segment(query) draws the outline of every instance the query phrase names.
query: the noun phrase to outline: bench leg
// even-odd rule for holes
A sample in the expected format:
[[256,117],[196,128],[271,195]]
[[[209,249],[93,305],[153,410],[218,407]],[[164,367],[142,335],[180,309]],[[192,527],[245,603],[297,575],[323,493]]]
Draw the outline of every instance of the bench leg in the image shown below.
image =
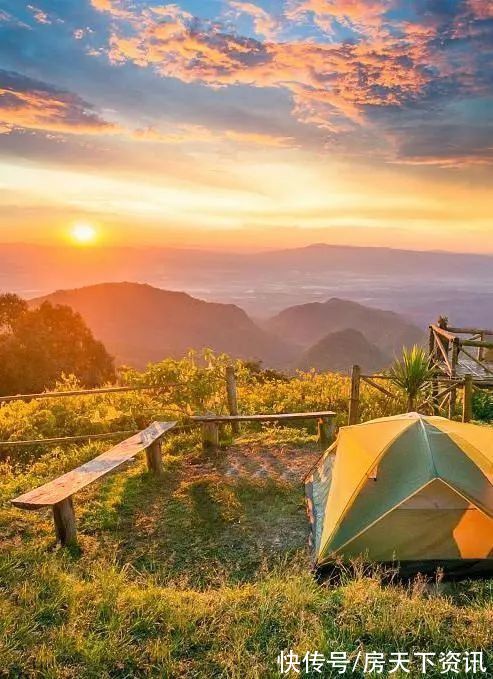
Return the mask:
[[148,446],[145,451],[146,453],[147,464],[149,471],[155,475],[159,476],[163,475],[164,471],[162,459],[161,448],[161,441],[158,439]]
[[72,497],[69,497],[54,505],[53,506],[53,515],[57,540],[64,546],[76,543],[76,523]]
[[332,444],[335,438],[335,425],[331,420],[320,418],[318,421],[318,437],[321,448],[325,450],[327,448]]
[[202,442],[204,451],[209,451],[214,450],[218,447],[219,443],[219,428],[217,423],[213,422],[203,422],[202,425]]

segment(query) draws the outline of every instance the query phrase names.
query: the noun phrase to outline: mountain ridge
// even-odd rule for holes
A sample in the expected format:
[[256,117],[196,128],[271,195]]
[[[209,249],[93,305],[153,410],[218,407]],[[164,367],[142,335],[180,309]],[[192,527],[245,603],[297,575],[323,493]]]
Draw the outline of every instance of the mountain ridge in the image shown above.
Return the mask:
[[376,345],[385,353],[391,355],[399,353],[403,347],[424,342],[424,332],[395,312],[366,306],[355,302],[334,297],[324,302],[313,302],[289,307],[268,320],[264,325],[266,329],[280,337],[306,348],[321,341],[328,334],[351,328],[361,332],[369,342]]
[[191,349],[211,348],[218,352],[253,360],[261,360],[275,368],[292,358],[292,350],[288,345],[257,326],[238,305],[203,301],[184,292],[163,290],[144,283],[123,282],[117,283],[110,282],[68,290],[58,290],[48,295],[30,300],[30,304],[35,306],[47,301],[56,304],[65,304],[80,313],[97,338],[102,341],[119,362],[142,367],[147,363],[169,357],[179,358]]
[[304,352],[296,367],[302,370],[314,369],[320,372],[328,371],[333,372],[348,372],[352,365],[357,364],[365,371],[371,373],[379,371],[391,364],[391,359],[377,345],[370,343],[361,332],[352,328],[346,328],[327,335]]
[[311,303],[288,308],[265,324],[258,325],[238,305],[200,300],[185,292],[165,290],[143,283],[111,282],[58,291],[29,301],[34,307],[46,300],[54,304],[65,304],[79,312],[97,339],[102,341],[118,362],[139,367],[167,357],[179,358],[192,349],[210,348],[219,353],[227,353],[234,357],[261,361],[268,367],[287,369],[297,365],[302,353],[331,333],[351,328],[363,335],[369,346],[364,348],[361,338],[349,343],[346,352],[348,364],[354,363],[359,354],[371,356],[378,363],[376,349],[390,357],[392,348],[400,351],[402,344],[409,344],[422,335],[421,331],[394,313],[364,306],[350,301],[333,298],[324,303]]

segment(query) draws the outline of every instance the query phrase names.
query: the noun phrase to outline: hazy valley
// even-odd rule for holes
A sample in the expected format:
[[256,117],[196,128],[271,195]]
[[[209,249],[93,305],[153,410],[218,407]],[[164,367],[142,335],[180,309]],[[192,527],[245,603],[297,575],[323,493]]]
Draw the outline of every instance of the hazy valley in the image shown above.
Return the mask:
[[192,249],[111,247],[81,248],[4,244],[0,248],[0,290],[16,292],[24,297],[31,298],[46,295],[58,289],[70,289],[105,282],[137,281],[168,290],[184,291],[195,297],[209,301],[237,304],[253,317],[267,319],[288,307],[313,302],[323,302],[332,297],[356,301],[369,306],[398,311],[423,328],[440,313],[448,313],[455,323],[468,325],[493,316],[493,256],[458,254],[443,252],[418,252],[385,248],[346,247],[321,244],[293,249],[240,254]]

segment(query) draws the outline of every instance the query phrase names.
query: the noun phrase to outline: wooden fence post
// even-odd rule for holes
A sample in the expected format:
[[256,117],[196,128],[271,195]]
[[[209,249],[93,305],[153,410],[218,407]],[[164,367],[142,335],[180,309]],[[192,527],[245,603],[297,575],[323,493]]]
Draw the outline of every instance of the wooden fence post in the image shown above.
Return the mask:
[[457,400],[457,389],[455,388],[450,392],[449,409],[449,419],[453,419],[455,415]]
[[436,354],[435,341],[434,332],[432,326],[430,326],[429,339],[429,354],[430,364],[433,365],[436,361]]
[[352,369],[351,388],[351,393],[349,407],[349,413],[348,424],[351,425],[359,423],[360,413],[360,393],[361,371],[360,366],[354,365]]
[[466,374],[464,378],[464,384],[463,407],[463,422],[466,423],[471,421],[473,416],[472,400],[473,398],[473,378],[472,374]]
[[435,416],[439,415],[439,405],[438,401],[439,387],[439,382],[434,376],[431,380],[431,399],[432,411]]
[[453,341],[452,356],[451,363],[452,369],[452,373],[451,378],[455,377],[457,373],[457,366],[459,361],[460,345],[460,340],[456,337]]
[[72,498],[71,496],[53,505],[53,517],[57,539],[61,544],[63,546],[71,545],[76,543],[76,526],[75,515]]
[[155,475],[159,476],[163,475],[164,471],[162,459],[161,445],[161,441],[162,440],[158,439],[153,442],[145,449],[147,464],[149,471]]
[[[230,415],[234,416],[238,415],[237,389],[235,371],[233,366],[226,366],[226,380],[227,400],[229,412]],[[233,434],[239,434],[240,430],[240,426],[238,422],[232,422],[231,425]]]

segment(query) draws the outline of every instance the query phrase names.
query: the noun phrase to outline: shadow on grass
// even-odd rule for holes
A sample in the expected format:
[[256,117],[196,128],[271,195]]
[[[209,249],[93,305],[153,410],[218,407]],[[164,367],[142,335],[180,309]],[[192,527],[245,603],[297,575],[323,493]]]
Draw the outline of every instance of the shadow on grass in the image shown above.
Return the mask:
[[308,528],[304,508],[302,488],[272,481],[226,480],[211,470],[195,472],[193,467],[183,462],[158,479],[146,474],[126,477],[120,490],[118,503],[114,505],[105,520],[98,512],[98,530],[112,530],[114,539],[118,542],[117,559],[122,564],[129,564],[139,571],[154,574],[159,583],[173,583],[202,588],[218,584],[252,581],[260,570],[268,569],[306,545]]

